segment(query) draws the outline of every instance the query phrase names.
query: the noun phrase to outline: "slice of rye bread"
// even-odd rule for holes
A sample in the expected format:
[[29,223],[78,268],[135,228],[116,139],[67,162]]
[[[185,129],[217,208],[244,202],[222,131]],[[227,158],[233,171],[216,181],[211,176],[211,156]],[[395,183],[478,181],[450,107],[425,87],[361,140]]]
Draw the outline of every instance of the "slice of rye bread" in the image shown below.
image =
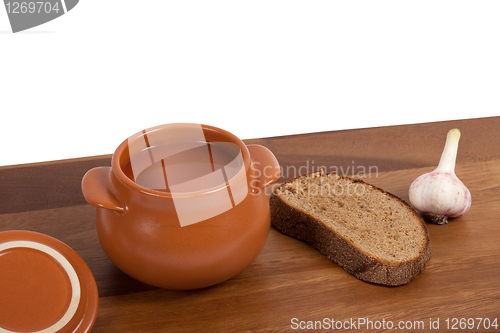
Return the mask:
[[364,182],[335,174],[326,174],[322,171],[295,178],[274,189],[270,199],[272,225],[281,232],[305,242],[313,247],[353,275],[363,281],[391,286],[396,286],[408,283],[424,269],[430,256],[430,238],[425,223],[418,213],[401,199],[379,188]]

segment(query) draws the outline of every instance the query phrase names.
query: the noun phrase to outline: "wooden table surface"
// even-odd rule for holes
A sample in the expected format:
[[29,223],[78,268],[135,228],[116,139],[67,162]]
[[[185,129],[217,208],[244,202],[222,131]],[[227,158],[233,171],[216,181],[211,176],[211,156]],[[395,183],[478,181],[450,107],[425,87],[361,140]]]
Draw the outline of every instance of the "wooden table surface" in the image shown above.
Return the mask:
[[0,167],[0,231],[20,229],[41,232],[59,239],[74,249],[86,262],[95,276],[100,296],[98,316],[92,332],[263,332],[290,331],[321,323],[323,329],[342,324],[345,330],[379,331],[375,328],[420,326],[411,331],[438,325],[441,331],[462,325],[468,320],[465,331],[498,331],[493,326],[500,318],[500,117],[328,132],[249,140],[245,142],[263,144],[275,153],[283,169],[282,181],[302,173],[315,171],[319,167],[352,175],[364,172],[366,181],[382,188],[408,201],[408,187],[415,178],[437,166],[448,130],[457,126],[462,132],[455,173],[472,192],[472,207],[467,214],[441,226],[428,223],[432,247],[432,256],[425,270],[409,284],[398,287],[388,287],[366,283],[358,280],[305,244],[281,234],[272,228],[263,251],[247,269],[235,277],[216,286],[197,291],[177,292],[159,289],[139,282],[122,273],[109,261],[99,244],[95,228],[95,208],[85,203],[79,186],[83,174],[92,167],[110,164],[110,155],[27,165]]

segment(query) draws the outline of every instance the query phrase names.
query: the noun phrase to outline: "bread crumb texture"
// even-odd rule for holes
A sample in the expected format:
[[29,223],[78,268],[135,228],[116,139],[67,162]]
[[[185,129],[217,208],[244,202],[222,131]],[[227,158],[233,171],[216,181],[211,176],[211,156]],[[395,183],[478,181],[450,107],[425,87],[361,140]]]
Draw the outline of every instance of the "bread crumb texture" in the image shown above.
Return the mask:
[[283,202],[293,208],[309,215],[330,229],[360,251],[365,253],[388,266],[396,266],[409,261],[416,260],[424,251],[428,245],[428,234],[424,223],[417,223],[420,219],[414,210],[400,199],[378,188],[361,181],[352,179],[334,174],[326,174],[321,171],[307,176],[298,177],[284,184],[276,189],[274,194],[280,197]]

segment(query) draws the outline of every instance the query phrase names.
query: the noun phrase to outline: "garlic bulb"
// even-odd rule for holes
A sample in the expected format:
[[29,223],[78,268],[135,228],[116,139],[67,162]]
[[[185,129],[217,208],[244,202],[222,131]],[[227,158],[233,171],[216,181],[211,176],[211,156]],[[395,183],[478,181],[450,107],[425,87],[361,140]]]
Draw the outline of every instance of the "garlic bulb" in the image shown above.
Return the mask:
[[460,131],[457,129],[453,129],[448,132],[445,146],[438,166],[434,171],[425,174],[417,178],[411,185],[409,191],[409,198],[412,205],[432,221],[438,224],[444,224],[448,222],[448,218],[458,217],[466,213],[469,209],[471,205],[471,195],[468,189],[455,174],[455,165],[458,148],[458,144],[460,137]]

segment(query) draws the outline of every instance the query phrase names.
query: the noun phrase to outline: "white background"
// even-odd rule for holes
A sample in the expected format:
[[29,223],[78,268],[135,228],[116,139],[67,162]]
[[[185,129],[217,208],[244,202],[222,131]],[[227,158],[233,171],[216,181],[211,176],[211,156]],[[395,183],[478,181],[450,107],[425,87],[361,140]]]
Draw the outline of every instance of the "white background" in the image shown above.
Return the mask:
[[322,131],[500,115],[500,1],[324,1],[316,0],[292,1],[245,1],[82,0],[74,9],[56,20],[20,33],[12,34],[5,8],[0,6],[0,166],[112,153],[119,143],[135,132],[156,125],[175,122],[191,122],[209,124],[231,131],[242,139]]

